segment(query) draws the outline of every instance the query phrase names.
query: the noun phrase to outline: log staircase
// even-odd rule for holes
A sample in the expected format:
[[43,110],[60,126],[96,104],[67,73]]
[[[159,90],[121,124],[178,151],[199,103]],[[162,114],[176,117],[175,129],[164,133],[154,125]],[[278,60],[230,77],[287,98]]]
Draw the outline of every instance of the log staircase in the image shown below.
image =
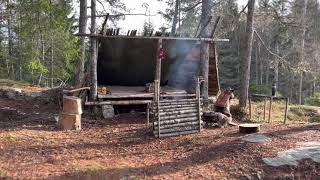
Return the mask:
[[182,97],[170,99],[165,99],[161,98],[159,91],[159,86],[155,86],[155,94],[155,100],[152,106],[152,111],[154,120],[153,123],[153,132],[154,136],[159,138],[164,137],[168,137],[189,134],[199,132],[202,130],[203,123],[201,118],[202,114],[200,92],[200,86],[198,82],[197,88],[197,92],[195,96]]

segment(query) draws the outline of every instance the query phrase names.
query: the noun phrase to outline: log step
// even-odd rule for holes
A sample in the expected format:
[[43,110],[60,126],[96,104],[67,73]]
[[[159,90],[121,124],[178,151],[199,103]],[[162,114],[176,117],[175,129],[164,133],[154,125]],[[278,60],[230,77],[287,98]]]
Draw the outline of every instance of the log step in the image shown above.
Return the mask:
[[[190,107],[197,108],[197,104],[193,103],[191,104],[180,104],[172,105],[160,106],[159,105],[160,109],[168,109],[179,108],[183,108]],[[153,105],[152,110],[156,110],[156,107],[154,106]]]
[[[183,107],[179,108],[170,108],[162,109],[161,107],[159,111],[162,112],[172,112],[177,111],[192,110],[198,110],[196,108],[198,107]],[[156,112],[155,109],[154,112]]]
[[187,117],[191,118],[196,117],[199,115],[196,113],[191,113],[189,114],[174,115],[163,116],[161,117],[161,121],[169,120],[174,119],[172,120],[178,119],[189,118]]
[[[160,134],[160,138],[163,137],[170,137],[184,135],[191,134],[199,132],[199,130],[192,130],[190,131],[178,132],[174,133]],[[159,137],[158,133],[154,135],[156,136],[154,137]]]
[[180,105],[193,104],[197,104],[197,102],[195,101],[191,101],[187,102],[171,102],[161,103],[161,101],[159,105],[162,106],[178,105]]
[[[165,129],[169,129],[177,127],[182,127],[191,126],[195,126],[199,127],[199,121],[193,121],[189,122],[184,122],[180,123],[170,124],[165,125],[161,124],[160,129],[160,130]],[[157,123],[154,127],[154,130],[158,130],[158,128]],[[201,120],[200,124],[201,122],[201,126],[203,122]]]
[[196,99],[169,99],[171,100],[168,99],[166,100],[160,100],[160,105],[161,103],[165,103],[180,102],[195,102],[198,100]]
[[[159,116],[173,115],[188,114],[192,113],[196,113],[199,111],[196,109],[192,109],[190,110],[182,110],[170,112],[162,112],[158,113],[161,115]],[[158,114],[156,113],[155,113],[156,115]]]
[[[163,125],[174,124],[178,123],[191,122],[199,122],[198,117],[194,116],[196,117],[189,117],[177,119],[169,119],[165,120],[161,119],[160,122],[161,127]],[[154,125],[156,125],[157,127],[158,123],[157,120],[156,122],[155,120]]]
[[[168,129],[161,129],[160,127],[160,135],[161,133],[164,134],[178,132],[182,132],[186,131],[197,130],[199,131],[199,125],[197,126],[194,125],[192,126],[176,127]],[[154,130],[154,132],[153,130],[154,134],[158,134],[158,130]]]

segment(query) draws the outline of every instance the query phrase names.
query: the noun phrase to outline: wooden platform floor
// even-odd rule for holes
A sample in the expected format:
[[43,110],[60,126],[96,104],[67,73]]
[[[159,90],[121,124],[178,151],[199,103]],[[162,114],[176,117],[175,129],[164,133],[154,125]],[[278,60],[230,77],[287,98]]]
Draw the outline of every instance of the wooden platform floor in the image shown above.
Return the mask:
[[[112,99],[131,98],[153,98],[153,93],[148,93],[145,91],[145,87],[139,86],[107,86],[107,87],[111,92],[111,94],[105,95],[98,95],[98,98],[103,99]],[[170,96],[170,95],[174,96],[175,95],[185,95],[188,93],[184,90],[182,90],[176,89],[168,86],[164,86],[162,87],[161,88],[161,94]]]

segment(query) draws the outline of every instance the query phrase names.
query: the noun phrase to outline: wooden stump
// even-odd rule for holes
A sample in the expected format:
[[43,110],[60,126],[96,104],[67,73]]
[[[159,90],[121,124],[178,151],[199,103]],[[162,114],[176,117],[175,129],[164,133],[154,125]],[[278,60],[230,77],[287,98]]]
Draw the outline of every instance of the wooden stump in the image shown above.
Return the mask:
[[63,97],[63,112],[69,114],[82,114],[82,110],[81,99],[73,96],[67,96]]
[[59,117],[58,126],[60,129],[67,130],[81,130],[81,114],[69,114],[62,112]]
[[80,130],[81,128],[81,118],[82,110],[81,103],[81,99],[76,97],[70,96],[65,96],[63,99],[63,110],[60,114],[58,123],[58,127],[63,130]]
[[255,124],[248,123],[244,124],[240,124],[239,127],[239,132],[242,133],[248,133],[246,134],[251,133],[255,133],[260,131],[260,126],[262,125],[258,124]]

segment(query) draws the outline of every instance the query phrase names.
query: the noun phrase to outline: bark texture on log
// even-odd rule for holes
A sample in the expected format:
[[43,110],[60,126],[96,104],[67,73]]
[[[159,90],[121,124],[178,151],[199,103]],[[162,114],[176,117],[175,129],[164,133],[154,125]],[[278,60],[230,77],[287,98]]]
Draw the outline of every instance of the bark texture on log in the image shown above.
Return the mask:
[[258,124],[240,124],[239,127],[239,132],[242,133],[255,133],[260,131],[260,126],[262,125]]
[[248,8],[246,32],[245,50],[245,54],[244,54],[241,72],[240,85],[240,100],[239,102],[241,107],[246,107],[247,105],[248,94],[249,88],[250,72],[251,58],[252,52],[253,32],[254,14],[255,0],[249,0],[248,3]]
[[[86,56],[85,51],[85,37],[80,37],[79,40],[79,44],[81,53],[79,58],[76,63],[75,80],[75,85],[79,87],[82,86],[85,76],[84,73],[84,64]],[[86,33],[87,23],[87,0],[80,0],[80,8],[79,27],[79,33]]]
[[[95,38],[91,38],[90,41],[90,47],[91,53],[90,58],[91,62],[90,65],[91,73],[90,75],[91,79],[91,83],[90,88],[91,86],[90,92],[90,96],[91,100],[96,100],[97,98],[97,39]],[[95,34],[96,32],[96,0],[91,0],[91,30],[90,28],[91,34]]]
[[[197,122],[198,118],[196,117],[186,117],[182,118],[172,119],[167,119],[163,120],[163,118],[160,122],[161,127],[163,125],[174,124],[178,124],[188,122],[193,122],[191,121]],[[154,122],[155,125],[158,125],[158,122]]]

